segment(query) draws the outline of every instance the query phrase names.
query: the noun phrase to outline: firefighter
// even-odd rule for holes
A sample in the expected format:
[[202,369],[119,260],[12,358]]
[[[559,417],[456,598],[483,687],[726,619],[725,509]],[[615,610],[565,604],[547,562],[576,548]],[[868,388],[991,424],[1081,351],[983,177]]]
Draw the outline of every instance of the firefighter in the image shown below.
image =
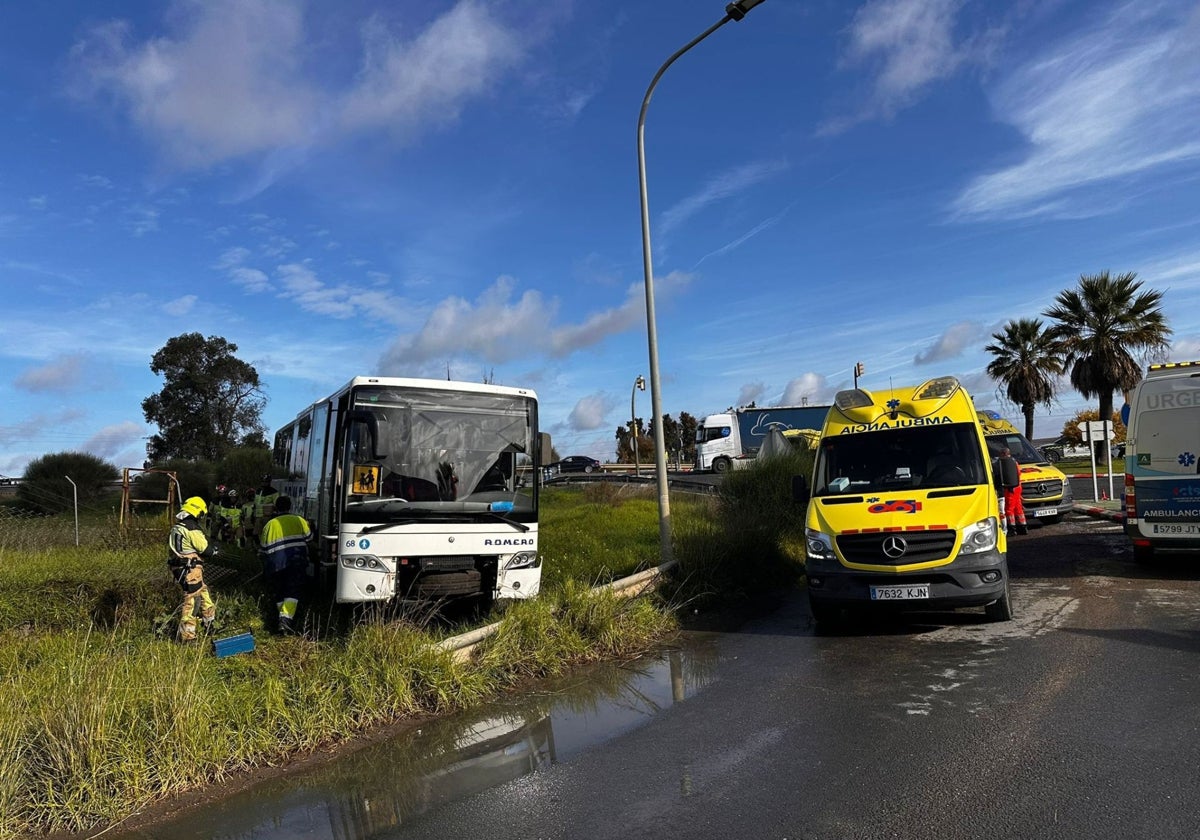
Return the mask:
[[268,474],[263,477],[263,481],[254,498],[254,503],[252,524],[253,528],[252,534],[257,538],[261,534],[266,523],[274,514],[274,505],[279,496],[278,492],[271,483],[273,477]]
[[211,632],[215,618],[215,603],[204,581],[203,574],[203,562],[217,555],[216,546],[210,545],[199,519],[207,513],[207,505],[201,497],[190,497],[183,503],[169,534],[168,543],[169,549],[168,566],[175,580],[183,589],[183,601],[180,607],[178,638],[181,643],[195,642],[197,635],[196,605],[199,601],[201,619],[206,633]]
[[222,542],[231,543],[239,531],[241,520],[241,509],[238,504],[238,494],[236,489],[222,485],[217,488],[219,493],[216,505],[215,516],[214,538]]
[[291,498],[281,494],[274,503],[275,516],[263,526],[260,547],[260,556],[263,562],[264,574],[275,598],[278,612],[277,630],[282,634],[293,633],[299,599],[304,586],[309,556],[309,545],[312,538],[310,526],[303,517],[291,513]]
[[256,498],[256,489],[251,487],[246,489],[241,498],[241,517],[242,531],[239,537],[239,547],[244,547],[256,538],[253,522]]

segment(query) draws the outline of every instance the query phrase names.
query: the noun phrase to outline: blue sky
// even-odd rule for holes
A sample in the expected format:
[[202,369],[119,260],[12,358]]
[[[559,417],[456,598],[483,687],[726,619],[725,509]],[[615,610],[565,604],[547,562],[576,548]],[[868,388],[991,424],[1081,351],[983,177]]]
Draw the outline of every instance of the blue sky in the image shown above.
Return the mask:
[[[150,356],[172,336],[191,331],[228,338],[264,378],[269,432],[357,374],[484,378],[537,390],[558,451],[611,459],[636,376],[648,373],[636,153],[637,110],[654,72],[673,52],[723,16],[722,1],[427,0],[155,2],[20,4],[6,9],[0,43],[0,287],[0,475],[20,475],[29,459],[51,451],[88,450],[121,466],[140,466],[148,434],[139,404],[163,384],[149,369]],[[1000,408],[982,347],[1008,319],[1036,316],[1084,273],[1131,271],[1164,294],[1175,360],[1200,359],[1200,13],[1196,2],[992,2],[988,0],[767,0],[740,22],[725,25],[666,72],[648,111],[646,146],[664,411],[701,416],[737,404],[823,403],[851,383],[854,362],[865,363],[864,388],[959,375],[983,406]],[[1036,436],[1052,436],[1086,402],[1065,385],[1054,411],[1039,410]],[[639,416],[650,415],[650,394],[637,393]]]

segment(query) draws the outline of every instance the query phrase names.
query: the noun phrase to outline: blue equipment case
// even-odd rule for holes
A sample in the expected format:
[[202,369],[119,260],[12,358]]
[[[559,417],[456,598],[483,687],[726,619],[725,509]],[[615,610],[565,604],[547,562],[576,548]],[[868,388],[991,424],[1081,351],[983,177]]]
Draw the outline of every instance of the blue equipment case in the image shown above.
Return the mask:
[[247,632],[236,635],[214,640],[213,645],[214,654],[219,658],[221,658],[240,653],[255,651],[254,637],[251,633]]

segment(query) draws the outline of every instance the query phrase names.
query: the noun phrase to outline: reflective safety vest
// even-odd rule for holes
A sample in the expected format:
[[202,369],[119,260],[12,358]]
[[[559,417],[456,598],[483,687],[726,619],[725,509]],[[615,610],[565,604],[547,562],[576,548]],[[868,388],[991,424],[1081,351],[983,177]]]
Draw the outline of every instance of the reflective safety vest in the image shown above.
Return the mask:
[[254,517],[257,522],[262,523],[266,517],[272,513],[275,502],[279,498],[279,493],[273,490],[269,492],[265,492],[261,489],[256,496],[254,502]]
[[308,560],[308,546],[311,541],[312,535],[307,520],[298,515],[289,513],[277,516],[270,520],[263,529],[260,541],[260,552],[265,568],[276,573],[289,566],[306,564]]
[[169,533],[168,542],[170,553],[167,564],[173,567],[190,566],[200,562],[202,558],[211,555],[209,543],[197,519],[190,515],[183,515],[180,519],[178,516]]
[[217,517],[228,521],[232,527],[236,528],[240,525],[242,512],[240,507],[226,506],[217,506],[216,511]]

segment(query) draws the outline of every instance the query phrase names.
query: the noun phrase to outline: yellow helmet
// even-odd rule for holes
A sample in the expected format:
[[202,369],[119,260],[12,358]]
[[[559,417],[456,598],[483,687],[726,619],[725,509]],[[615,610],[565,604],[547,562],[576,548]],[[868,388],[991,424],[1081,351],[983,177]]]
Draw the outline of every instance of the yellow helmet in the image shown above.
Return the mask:
[[182,511],[193,516],[199,516],[207,513],[207,506],[204,500],[200,497],[189,497],[181,506]]

